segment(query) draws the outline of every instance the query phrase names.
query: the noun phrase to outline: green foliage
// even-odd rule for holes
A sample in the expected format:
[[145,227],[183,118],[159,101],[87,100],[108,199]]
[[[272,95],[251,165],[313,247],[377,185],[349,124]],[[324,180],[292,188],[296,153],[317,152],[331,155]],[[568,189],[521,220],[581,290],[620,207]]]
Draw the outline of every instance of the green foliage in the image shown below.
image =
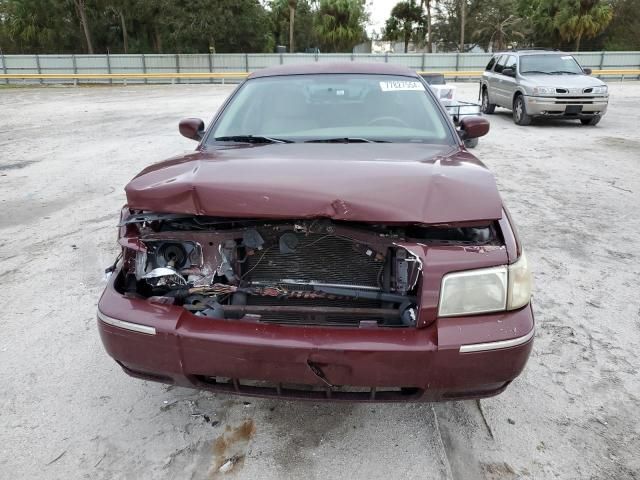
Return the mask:
[[321,52],[351,52],[354,46],[366,39],[365,25],[368,19],[364,0],[320,0],[314,24],[314,30]]
[[[316,47],[316,39],[313,31],[314,19],[314,13],[312,10],[311,2],[307,0],[297,0],[295,10],[294,27],[294,43],[296,51],[303,51],[307,49]],[[272,0],[268,3],[269,9],[269,15],[271,23],[271,34],[275,45],[288,45],[289,41],[290,3],[291,0]]]
[[69,2],[52,0],[5,0],[0,3],[0,39],[3,43],[0,46],[6,53],[11,53],[13,45],[17,49],[27,48],[31,53],[61,53],[73,50],[77,44],[81,44],[81,34],[73,8]]
[[318,47],[325,51],[349,52],[358,43],[366,38],[365,25],[368,18],[364,0],[86,0],[0,0],[0,48],[6,53],[86,53],[90,42],[96,53],[176,52],[180,53],[211,52],[273,52],[276,44],[288,45],[291,8],[295,9],[294,26],[294,42],[297,51]]
[[521,41],[526,38],[526,28],[522,18],[518,15],[516,0],[494,0],[486,3],[484,8],[480,10],[476,19],[477,28],[473,32],[472,38],[480,44],[483,48],[487,49],[490,47],[494,50],[503,50],[509,45]]
[[[466,14],[465,31],[471,33],[478,31],[482,27],[479,23],[481,16],[481,12],[491,3],[497,0],[441,0],[436,4],[435,13],[435,21],[434,25],[435,39],[441,50],[450,51],[454,51],[458,49],[461,26],[461,2],[464,1]],[[472,35],[466,35],[466,46],[465,50],[469,50],[477,44],[481,43],[479,39],[468,38]]]
[[417,35],[418,29],[422,29],[425,21],[421,7],[415,4],[415,0],[406,0],[398,3],[392,8],[390,16],[386,22],[382,37],[387,40],[398,40],[402,39],[404,42],[404,52],[406,53],[411,39]]
[[611,21],[613,14],[611,7],[607,4],[600,0],[565,0],[560,2],[560,6],[559,10],[553,19],[553,25],[558,31],[561,38],[566,41],[575,41],[575,50],[579,50],[581,39],[594,37],[603,30]]
[[601,40],[606,50],[629,50],[635,51],[640,50],[640,0],[616,0],[613,4],[613,8],[614,14],[613,19],[609,26],[601,36]]
[[[87,53],[90,40],[96,53],[183,52],[273,52],[276,45],[289,45],[290,6],[295,4],[294,43],[297,52],[317,47],[324,52],[350,52],[355,45],[366,39],[367,3],[376,6],[375,0],[263,0],[0,0],[0,49],[5,53]],[[393,9],[384,29],[384,38],[424,44],[429,26],[425,9],[430,8],[433,40],[439,51],[457,51],[460,36],[462,1],[465,6],[465,49],[469,50],[475,45],[496,49],[531,46],[576,49],[640,50],[640,0],[401,0]],[[81,19],[83,13],[86,18],[86,30]]]
[[534,33],[533,42],[539,45],[579,50],[582,39],[595,37],[604,31],[613,18],[613,9],[607,0],[520,0],[519,9],[520,13],[527,18]]
[[[440,51],[456,51],[458,47],[461,31],[461,6],[465,5],[465,51],[478,45],[485,49],[503,49],[509,47],[550,47],[572,50],[585,45],[592,49],[637,49],[640,42],[640,0],[439,0],[434,3],[432,24],[434,41]],[[421,8],[415,9],[418,0],[405,0],[396,4],[386,24],[385,38],[393,40],[410,38],[419,43],[424,34],[425,15]],[[417,19],[416,15],[422,15],[422,20]],[[420,8],[426,3],[422,0]]]

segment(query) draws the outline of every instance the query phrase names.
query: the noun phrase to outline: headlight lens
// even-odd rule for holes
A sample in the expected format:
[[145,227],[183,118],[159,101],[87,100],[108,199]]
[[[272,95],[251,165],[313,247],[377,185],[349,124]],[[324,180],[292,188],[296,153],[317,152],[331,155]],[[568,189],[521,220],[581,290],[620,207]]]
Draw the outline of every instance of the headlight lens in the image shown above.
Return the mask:
[[442,281],[438,316],[444,317],[468,315],[518,309],[530,302],[532,282],[528,262],[524,253],[519,258],[513,265],[450,273],[444,276]]
[[533,94],[536,95],[543,95],[554,94],[556,89],[553,87],[534,87],[533,90]]
[[604,86],[593,87],[592,92],[592,93],[599,94],[605,94],[608,92],[608,88],[606,85]]
[[506,266],[451,273],[444,276],[442,281],[439,311],[439,316],[444,317],[482,313],[505,310],[507,301],[507,286],[508,276]]
[[520,308],[526,305],[530,301],[532,290],[532,277],[527,258],[523,250],[519,259],[508,267],[508,296],[507,309],[512,310]]

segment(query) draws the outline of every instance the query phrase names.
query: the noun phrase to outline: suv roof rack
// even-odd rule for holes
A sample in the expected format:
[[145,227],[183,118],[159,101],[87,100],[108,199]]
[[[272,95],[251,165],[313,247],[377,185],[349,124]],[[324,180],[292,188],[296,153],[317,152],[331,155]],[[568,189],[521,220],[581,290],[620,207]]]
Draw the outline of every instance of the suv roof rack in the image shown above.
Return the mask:
[[530,47],[532,48],[513,49],[505,50],[501,50],[493,52],[492,51],[493,54],[512,53],[522,52],[535,51],[535,52],[542,51],[559,52],[562,50],[552,48],[534,47]]
[[561,50],[554,48],[533,47],[532,47],[531,48],[515,49],[511,50],[516,52],[533,51],[552,51],[557,52]]

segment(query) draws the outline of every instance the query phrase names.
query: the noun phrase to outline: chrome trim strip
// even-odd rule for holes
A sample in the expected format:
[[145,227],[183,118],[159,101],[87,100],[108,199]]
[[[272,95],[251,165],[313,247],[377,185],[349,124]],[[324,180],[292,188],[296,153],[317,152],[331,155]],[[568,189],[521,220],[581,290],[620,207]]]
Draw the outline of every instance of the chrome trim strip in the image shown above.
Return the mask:
[[120,328],[145,334],[154,335],[156,334],[156,330],[154,327],[128,322],[111,317],[106,315],[99,310],[98,309],[97,314],[98,319],[107,324]]
[[535,331],[534,327],[529,333],[523,336],[507,340],[492,342],[474,344],[462,345],[460,347],[460,353],[466,353],[495,350],[507,348],[521,345],[526,343],[534,337]]

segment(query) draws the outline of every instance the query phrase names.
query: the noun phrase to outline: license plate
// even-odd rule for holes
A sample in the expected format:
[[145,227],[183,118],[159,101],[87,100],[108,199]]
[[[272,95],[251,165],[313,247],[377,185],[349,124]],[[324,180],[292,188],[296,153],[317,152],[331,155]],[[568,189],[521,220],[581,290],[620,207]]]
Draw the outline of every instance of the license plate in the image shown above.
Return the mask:
[[581,113],[583,107],[581,106],[583,105],[568,105],[565,110],[565,114],[577,114]]

